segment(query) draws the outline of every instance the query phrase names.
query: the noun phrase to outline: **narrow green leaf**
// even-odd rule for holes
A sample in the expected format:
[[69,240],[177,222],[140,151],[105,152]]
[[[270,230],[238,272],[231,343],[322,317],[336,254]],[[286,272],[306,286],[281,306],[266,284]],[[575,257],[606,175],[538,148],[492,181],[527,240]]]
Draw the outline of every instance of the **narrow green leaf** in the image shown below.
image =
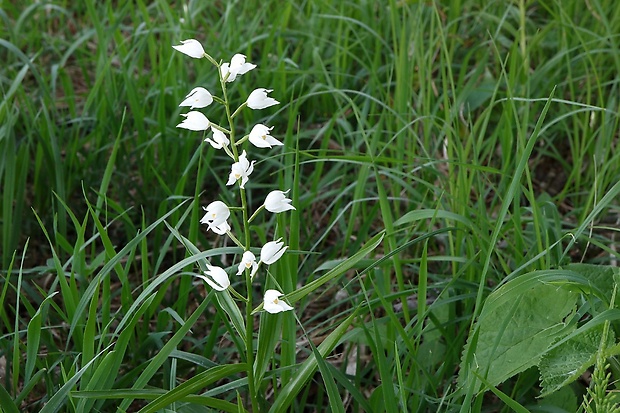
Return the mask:
[[[269,410],[269,412],[276,413],[282,412],[286,410],[316,370],[317,366],[317,355],[313,353],[313,356],[304,361],[294,375],[292,379],[279,393],[276,399]],[[340,340],[346,332],[349,326],[357,315],[357,310],[339,325],[335,330],[331,332],[319,346],[318,351],[320,357],[326,357],[338,344]]]
[[529,413],[531,412],[509,396],[504,393],[498,389],[482,376],[474,372],[474,373],[481,382],[499,398],[510,408],[511,408],[513,412],[518,413]]
[[110,345],[97,354],[91,361],[86,364],[60,387],[43,407],[40,413],[55,413],[60,411],[70,392],[82,376],[101,355],[107,352],[113,345]]
[[31,377],[35,367],[35,363],[38,358],[38,351],[41,335],[41,313],[47,306],[49,300],[59,293],[56,291],[45,298],[28,324],[27,330],[26,353],[26,362],[24,374],[24,382],[27,383],[31,380]]
[[7,391],[1,383],[0,386],[0,407],[7,413],[19,413],[19,409]]
[[29,381],[25,383],[23,388],[18,396],[16,397],[15,402],[16,405],[20,405],[30,394],[30,392],[41,380],[47,372],[47,369],[43,368],[43,369],[37,371]]
[[[138,389],[144,387],[168,358],[172,352],[186,335],[197,320],[202,314],[210,302],[209,300],[203,300],[186,321],[179,329],[166,343],[150,362],[148,364],[144,370],[136,380],[134,386],[131,388]],[[132,399],[125,399],[120,406],[122,410],[126,410],[131,403]]]
[[[240,337],[245,341],[245,320],[238,306],[232,298],[228,290],[226,290],[214,295],[221,308],[225,311]],[[199,266],[201,271],[206,271],[206,260],[201,257],[201,252],[195,245],[166,222],[166,225],[173,235],[181,242],[182,242],[193,257],[190,262],[196,262]]]
[[345,413],[345,408],[343,404],[341,395],[339,393],[338,387],[335,382],[329,366],[312,342],[312,340],[308,340],[310,345],[319,370],[328,395],[330,410],[330,412],[341,413]]
[[265,373],[271,364],[275,351],[276,346],[279,340],[282,323],[282,317],[274,317],[268,314],[261,313],[259,316],[259,328],[257,342],[256,355],[254,365],[255,384],[257,389],[262,381]]
[[[145,400],[153,400],[167,393],[164,389],[143,389],[139,390],[131,389],[111,389],[104,391],[76,391],[71,393],[71,396],[76,398],[94,400],[119,399],[125,399],[127,398]],[[187,395],[178,401],[214,408],[219,411],[230,412],[246,412],[246,410],[236,404],[231,403],[223,400],[201,395]],[[79,411],[89,411],[87,410],[76,410]]]
[[214,382],[229,377],[246,370],[246,365],[243,363],[218,366],[212,368],[195,376],[157,398],[139,411],[139,413],[152,413],[173,403],[182,400],[182,398],[196,392]]
[[[376,248],[380,244],[385,234],[382,232],[373,237],[356,253],[344,261],[322,276],[285,296],[291,302],[295,302],[303,298],[321,286],[355,266],[355,264]],[[256,311],[263,307],[261,306],[253,311]]]

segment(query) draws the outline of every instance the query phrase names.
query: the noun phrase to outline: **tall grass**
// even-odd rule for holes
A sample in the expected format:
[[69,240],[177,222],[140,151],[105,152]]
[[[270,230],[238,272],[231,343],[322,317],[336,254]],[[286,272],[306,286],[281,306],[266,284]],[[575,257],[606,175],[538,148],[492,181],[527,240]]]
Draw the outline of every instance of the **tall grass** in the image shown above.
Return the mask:
[[[440,2],[356,1],[111,2],[5,2],[0,5],[0,91],[0,193],[1,272],[0,306],[0,410],[7,411],[130,411],[136,411],[157,398],[168,411],[234,410],[247,385],[232,326],[217,308],[214,293],[190,281],[199,260],[237,253],[234,247],[207,234],[198,223],[202,206],[218,197],[228,201],[224,183],[230,165],[194,135],[176,128],[181,110],[175,105],[197,84],[215,90],[215,77],[173,54],[171,46],[186,38],[198,38],[212,56],[225,60],[240,52],[258,66],[250,83],[234,84],[242,96],[255,87],[270,87],[282,104],[276,111],[243,113],[243,123],[269,122],[286,146],[282,154],[260,157],[255,182],[277,182],[291,191],[299,214],[256,224],[256,234],[264,243],[273,227],[277,236],[287,236],[293,257],[277,265],[278,282],[290,292],[310,283],[360,251],[375,234],[385,233],[380,246],[343,273],[295,304],[298,319],[284,318],[255,330],[264,358],[264,404],[291,411],[509,411],[505,400],[468,393],[455,381],[467,336],[489,293],[502,283],[531,271],[557,268],[572,262],[617,263],[618,183],[620,176],[618,107],[620,62],[620,11],[613,0],[514,2],[470,0]],[[571,411],[563,402],[538,400],[538,372],[530,369],[499,387],[509,399],[533,411],[549,404]],[[267,186],[253,188],[250,205],[259,206]],[[191,255],[175,233],[184,235],[203,255]],[[337,341],[330,334],[350,322]],[[585,385],[577,384],[572,397],[581,397]]]

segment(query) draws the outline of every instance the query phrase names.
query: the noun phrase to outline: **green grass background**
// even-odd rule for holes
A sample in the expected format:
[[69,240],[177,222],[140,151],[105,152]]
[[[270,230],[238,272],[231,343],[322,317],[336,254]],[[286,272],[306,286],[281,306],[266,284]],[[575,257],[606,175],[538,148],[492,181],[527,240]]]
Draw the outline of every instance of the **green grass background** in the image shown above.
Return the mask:
[[[197,270],[165,222],[216,258],[227,245],[200,226],[201,206],[215,199],[232,201],[225,184],[230,163],[193,133],[175,128],[184,110],[176,106],[193,87],[201,85],[216,93],[218,81],[210,64],[175,53],[171,45],[196,37],[212,57],[226,61],[239,52],[259,67],[234,84],[232,92],[242,97],[257,87],[267,87],[282,104],[272,110],[243,112],[242,123],[269,122],[285,149],[259,154],[248,202],[258,208],[272,183],[291,189],[297,211],[289,217],[268,217],[253,226],[262,243],[274,234],[285,235],[293,252],[276,270],[288,292],[311,281],[385,229],[384,241],[353,268],[295,305],[304,333],[292,317],[277,319],[283,341],[266,354],[270,368],[264,381],[265,405],[269,405],[311,352],[303,340],[321,341],[357,309],[350,331],[326,360],[322,373],[300,387],[289,411],[334,410],[331,391],[341,394],[346,411],[463,411],[464,395],[455,380],[470,326],[486,297],[503,280],[532,270],[555,268],[570,262],[616,264],[619,211],[616,185],[620,176],[618,121],[620,57],[620,9],[614,0],[287,1],[118,1],[0,2],[0,262],[0,344],[2,397],[22,411],[114,411],[122,398],[126,411],[136,411],[159,390],[169,390],[214,365],[240,362],[226,319],[215,310],[212,293],[181,274]],[[538,372],[529,370],[501,386],[502,391],[532,411],[571,402],[537,400]],[[233,403],[244,391],[243,375],[231,369],[229,382],[217,381],[207,395]],[[498,399],[480,395],[464,411],[510,411]],[[169,406],[167,411],[206,411],[185,399]],[[112,399],[79,397],[74,390],[105,391]],[[583,384],[565,396],[568,400],[583,393]],[[136,383],[142,394],[121,394]],[[2,411],[13,412],[11,404],[0,403]],[[224,116],[211,108],[209,119]]]

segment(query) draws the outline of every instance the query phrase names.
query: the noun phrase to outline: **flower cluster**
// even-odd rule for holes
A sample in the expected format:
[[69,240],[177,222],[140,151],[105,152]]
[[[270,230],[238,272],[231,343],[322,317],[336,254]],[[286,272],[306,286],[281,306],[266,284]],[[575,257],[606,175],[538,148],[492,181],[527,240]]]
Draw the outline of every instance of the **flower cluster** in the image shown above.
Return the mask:
[[[185,118],[176,127],[196,131],[201,131],[206,135],[210,129],[211,135],[203,139],[215,149],[224,151],[233,160],[226,186],[238,184],[243,205],[233,209],[242,209],[246,218],[245,188],[254,169],[255,161],[249,159],[245,148],[238,154],[238,146],[246,141],[258,148],[270,148],[283,145],[278,139],[271,135],[272,127],[262,124],[255,124],[248,134],[241,139],[236,140],[233,119],[238,112],[246,107],[255,110],[263,109],[279,104],[277,100],[269,96],[271,89],[259,88],[252,91],[241,105],[234,112],[230,111],[226,90],[226,84],[234,81],[257,67],[246,61],[246,56],[236,53],[229,62],[219,63],[206,53],[199,41],[189,38],[173,48],[186,55],[198,59],[205,58],[217,67],[223,96],[214,96],[204,87],[195,87],[186,96],[179,106],[190,108],[189,112],[180,115]],[[223,202],[215,200],[205,207],[205,214],[200,222],[207,225],[207,229],[221,235],[228,235],[244,252],[237,266],[237,276],[246,273],[250,281],[254,279],[261,265],[271,265],[281,258],[287,249],[281,238],[267,243],[261,248],[259,259],[250,251],[249,236],[245,246],[232,234],[228,220],[231,214],[231,208]],[[245,219],[244,228],[247,233],[249,227],[249,222],[263,209],[276,214],[295,209],[287,195],[289,191],[274,190],[268,194],[263,204],[249,219]],[[199,275],[209,286],[218,291],[223,291],[231,287],[230,277],[224,268],[208,264],[204,275]],[[263,309],[268,312],[277,313],[294,309],[281,299],[283,293],[273,289],[267,289],[264,294]],[[228,129],[211,121],[201,112],[194,109],[204,109],[215,102],[226,106],[228,117]]]

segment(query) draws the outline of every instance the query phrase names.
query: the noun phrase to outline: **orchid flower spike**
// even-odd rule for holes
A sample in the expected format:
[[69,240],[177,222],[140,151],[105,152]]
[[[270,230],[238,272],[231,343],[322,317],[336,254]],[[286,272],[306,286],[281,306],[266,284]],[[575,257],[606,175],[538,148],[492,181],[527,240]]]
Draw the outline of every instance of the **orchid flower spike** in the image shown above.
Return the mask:
[[224,269],[220,267],[216,266],[212,266],[207,264],[208,271],[204,271],[204,275],[196,275],[206,281],[212,288],[218,291],[223,291],[230,286],[230,281],[228,275]]
[[268,89],[263,88],[259,88],[251,92],[246,102],[248,107],[252,109],[263,109],[275,105],[279,104],[280,102],[266,95],[273,91]]
[[230,63],[223,63],[220,68],[222,79],[225,79],[226,82],[233,82],[237,76],[243,75],[256,67],[256,65],[250,63],[246,63],[246,56],[241,54],[235,54],[232,58]]
[[215,128],[212,128],[213,134],[213,138],[206,137],[204,141],[209,143],[213,148],[218,149],[222,149],[223,147],[228,145],[230,141],[229,140],[224,133],[219,130]]
[[226,185],[230,185],[234,184],[237,180],[241,179],[240,188],[244,189],[244,187],[248,180],[249,175],[253,172],[253,168],[256,161],[249,162],[247,157],[245,149],[239,157],[239,161],[234,163],[231,168],[231,171]]
[[182,128],[191,130],[196,131],[202,131],[206,130],[210,127],[210,123],[206,116],[200,112],[196,111],[192,111],[186,114],[180,114],[186,118],[180,123],[175,127]]
[[265,292],[264,299],[264,303],[263,308],[268,312],[273,314],[281,312],[286,311],[292,310],[294,308],[278,298],[283,295],[280,291],[270,289]]
[[288,246],[282,246],[285,244],[280,240],[283,238],[280,238],[276,241],[272,241],[268,242],[262,247],[260,257],[260,261],[268,265],[275,263],[279,259],[280,259],[286,250],[287,250]]
[[254,146],[261,148],[272,148],[272,146],[280,146],[284,144],[282,143],[270,135],[270,131],[274,128],[272,127],[270,128],[262,124],[256,124],[252,129],[249,135],[249,140]]
[[[221,235],[231,229],[230,228],[226,221],[230,215],[230,210],[224,202],[220,201],[214,201],[205,208],[203,208],[206,212],[200,222],[208,225],[208,228]],[[219,232],[226,229],[223,233]]]
[[255,255],[250,251],[245,251],[242,257],[242,260],[238,267],[237,275],[241,275],[246,269],[252,269],[250,274],[251,278],[253,278],[258,268],[258,264],[257,264]]
[[176,50],[193,58],[201,58],[205,56],[205,51],[200,42],[194,39],[190,39],[181,41],[181,45],[171,46]]
[[285,192],[278,190],[271,191],[267,196],[264,202],[265,209],[273,213],[280,213],[289,210],[295,210],[296,208],[291,204],[292,200],[286,197],[290,189]]
[[178,107],[183,107],[188,106],[192,109],[199,108],[203,108],[210,105],[213,101],[213,97],[207,89],[201,87],[197,87],[192,89],[186,97],[181,103]]

